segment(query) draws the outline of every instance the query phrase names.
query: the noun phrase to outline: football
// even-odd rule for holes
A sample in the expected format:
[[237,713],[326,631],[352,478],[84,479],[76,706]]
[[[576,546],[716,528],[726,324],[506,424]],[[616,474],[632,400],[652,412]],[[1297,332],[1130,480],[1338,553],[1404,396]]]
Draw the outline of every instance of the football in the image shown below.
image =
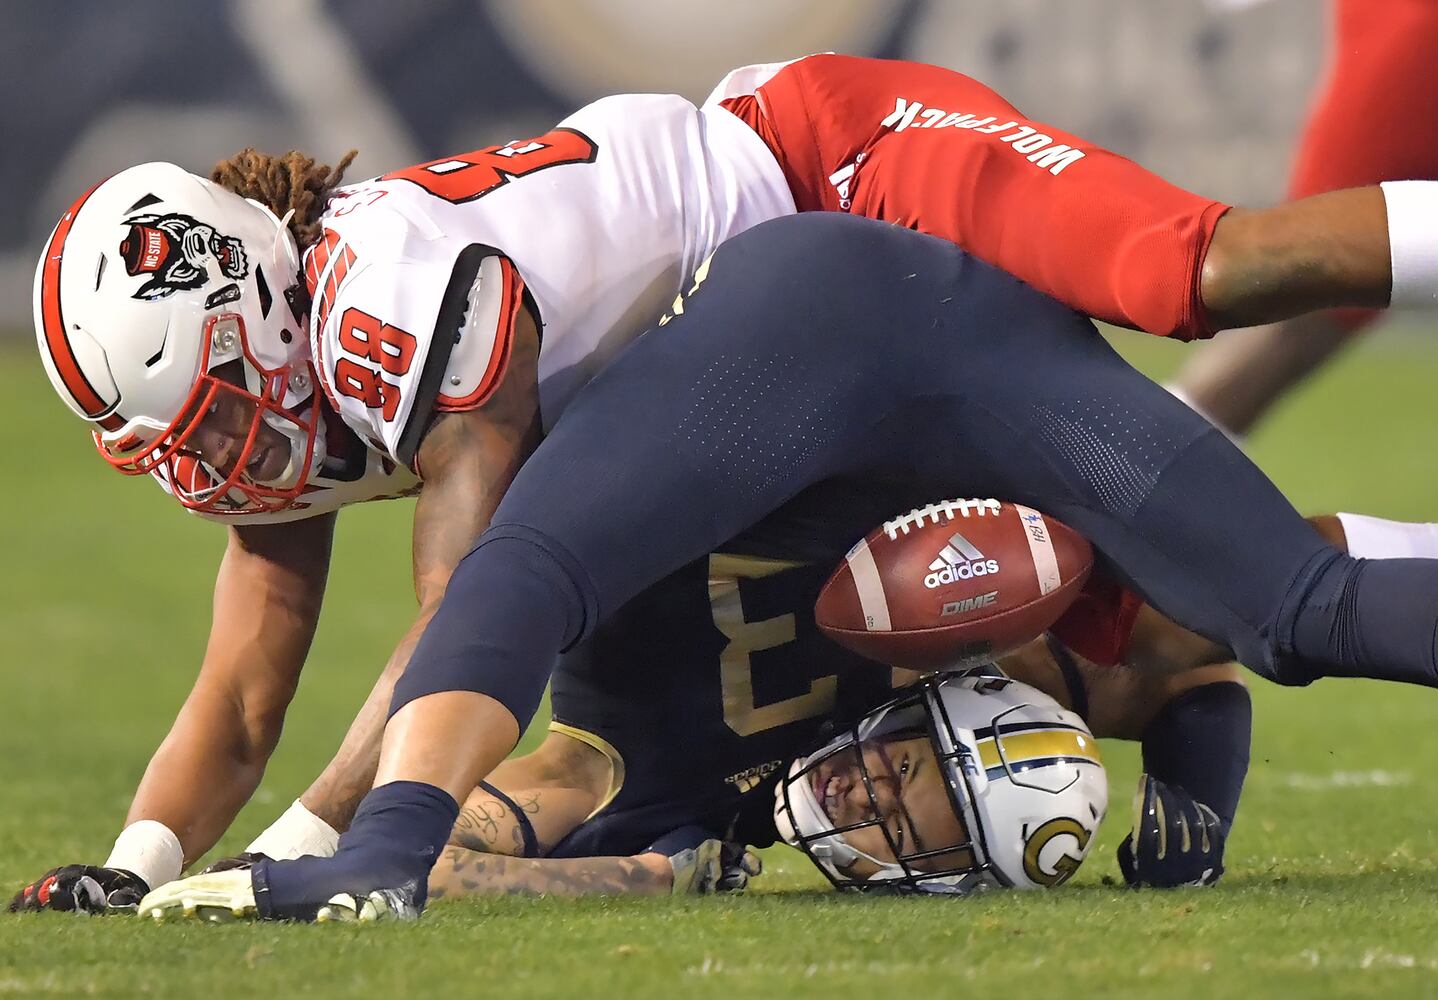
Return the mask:
[[1093,554],[1088,541],[1059,521],[1024,506],[991,499],[960,499],[931,504],[890,520],[854,546],[823,587],[816,601],[816,621],[829,638],[868,658],[902,667],[933,669],[975,659],[999,656],[1040,635],[1063,614],[1084,584],[1092,568]]

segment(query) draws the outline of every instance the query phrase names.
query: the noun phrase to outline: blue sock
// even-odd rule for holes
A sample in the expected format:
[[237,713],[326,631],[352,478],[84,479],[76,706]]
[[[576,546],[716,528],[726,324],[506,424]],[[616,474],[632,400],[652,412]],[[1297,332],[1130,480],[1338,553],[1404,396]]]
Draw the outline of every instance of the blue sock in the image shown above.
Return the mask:
[[347,892],[361,897],[376,889],[402,889],[421,910],[427,898],[427,877],[448,839],[460,807],[445,790],[422,782],[396,781],[372,790],[362,802],[348,831],[341,836],[334,858],[307,857],[288,861],[259,861],[251,870],[257,910],[266,919],[314,920],[316,911],[335,895]]
[[1142,737],[1143,770],[1172,787],[1179,787],[1212,809],[1222,821],[1225,836],[1233,823],[1249,764],[1252,723],[1251,697],[1244,685],[1227,681],[1207,684],[1188,690],[1169,702],[1146,727]]

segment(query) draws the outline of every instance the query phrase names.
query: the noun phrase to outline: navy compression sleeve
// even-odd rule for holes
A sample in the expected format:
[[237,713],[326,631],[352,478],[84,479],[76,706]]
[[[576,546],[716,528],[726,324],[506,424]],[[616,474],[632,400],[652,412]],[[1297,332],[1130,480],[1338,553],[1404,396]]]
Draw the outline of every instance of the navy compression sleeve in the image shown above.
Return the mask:
[[537,710],[557,655],[580,636],[586,619],[594,614],[593,586],[575,562],[560,546],[539,532],[512,523],[486,531],[474,549],[458,564],[448,584],[443,602],[417,645],[409,666],[395,686],[390,715],[407,703],[428,694],[451,690],[472,691],[488,695],[503,704],[514,716],[522,732]]
[[1209,807],[1220,817],[1225,835],[1233,823],[1249,764],[1252,723],[1251,697],[1245,686],[1234,682],[1216,682],[1190,689],[1170,701],[1147,726],[1142,737],[1142,754],[1145,771],[1170,786],[1181,788]]

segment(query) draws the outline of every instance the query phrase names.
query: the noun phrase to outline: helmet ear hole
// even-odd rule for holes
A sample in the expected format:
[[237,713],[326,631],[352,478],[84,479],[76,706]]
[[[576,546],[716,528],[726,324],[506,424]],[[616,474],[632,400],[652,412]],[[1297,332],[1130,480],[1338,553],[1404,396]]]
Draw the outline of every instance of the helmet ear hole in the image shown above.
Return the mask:
[[255,275],[262,318],[267,318],[272,307],[273,297],[261,267],[256,267]]

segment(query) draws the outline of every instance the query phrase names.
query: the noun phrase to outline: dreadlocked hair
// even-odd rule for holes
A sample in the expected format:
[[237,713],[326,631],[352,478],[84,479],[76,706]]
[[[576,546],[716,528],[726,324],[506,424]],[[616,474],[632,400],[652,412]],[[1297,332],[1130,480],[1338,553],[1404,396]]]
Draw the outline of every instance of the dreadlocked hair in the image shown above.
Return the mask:
[[318,221],[333,191],[341,182],[344,172],[358,153],[350,149],[334,168],[320,163],[294,149],[280,156],[272,156],[249,147],[215,165],[209,177],[212,181],[237,194],[263,204],[281,218],[293,209],[289,228],[301,250],[321,239],[323,230]]

